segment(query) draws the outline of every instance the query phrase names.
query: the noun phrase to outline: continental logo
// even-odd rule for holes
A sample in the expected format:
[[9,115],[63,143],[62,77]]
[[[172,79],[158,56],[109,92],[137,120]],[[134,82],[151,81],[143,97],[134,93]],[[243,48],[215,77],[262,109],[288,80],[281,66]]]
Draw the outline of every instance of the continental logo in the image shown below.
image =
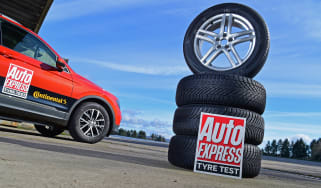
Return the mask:
[[47,94],[43,94],[38,91],[36,91],[33,93],[33,97],[36,98],[38,98],[54,102],[61,104],[62,104],[66,105],[67,103],[67,99],[55,97],[52,97]]

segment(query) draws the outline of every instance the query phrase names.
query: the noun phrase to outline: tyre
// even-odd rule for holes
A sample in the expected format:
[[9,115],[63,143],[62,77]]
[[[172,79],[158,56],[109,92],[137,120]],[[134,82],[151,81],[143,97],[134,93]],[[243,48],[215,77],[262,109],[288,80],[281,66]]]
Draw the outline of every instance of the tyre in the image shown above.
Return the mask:
[[210,73],[219,73],[234,74],[252,78],[258,73],[265,63],[269,50],[269,32],[266,24],[261,16],[254,10],[244,5],[233,3],[227,3],[214,6],[206,10],[194,19],[187,31],[184,40],[183,47],[185,59],[189,67],[195,74]]
[[194,167],[195,156],[196,148],[197,137],[193,136],[189,136],[177,135],[172,137],[169,144],[168,157],[168,161],[172,164],[176,166],[181,167],[187,169],[193,169]]
[[108,113],[104,107],[97,103],[91,102],[87,102],[80,105],[73,114],[70,121],[69,126],[69,131],[72,137],[76,140],[82,142],[91,143],[95,143],[101,141],[107,134],[110,128],[110,118]]
[[49,137],[54,137],[62,133],[65,129],[57,127],[52,126],[48,126],[40,125],[35,124],[34,126],[36,130],[44,136]]
[[247,178],[251,178],[255,177],[259,174],[261,167],[261,155],[262,155],[260,150],[259,147],[253,145],[245,144],[245,147],[243,155],[243,166],[242,177]]
[[245,109],[253,111],[260,114],[264,113],[266,102],[266,91],[264,87],[260,83],[249,78],[239,76],[235,75],[213,74],[200,74],[198,75],[194,75],[188,76],[182,79],[179,83],[177,88],[176,97],[176,102],[179,107],[184,105],[197,104],[206,104],[227,106]]
[[249,144],[258,145],[262,143],[264,135],[264,120],[261,115],[254,112],[242,109],[222,106],[206,105],[185,105],[187,106],[178,107],[175,112],[173,123],[173,130],[175,134],[180,135],[184,135],[197,136],[199,127],[201,112],[216,114],[231,116],[241,117],[246,118],[246,122],[245,143]]
[[[168,154],[168,159],[170,163],[176,166],[192,170],[194,167],[195,155],[196,149],[197,137],[193,136],[182,136],[178,135],[171,138]],[[252,178],[258,175],[260,171],[261,165],[261,153],[260,149],[256,146],[248,144],[244,144],[243,160],[242,173],[242,177],[247,178]]]

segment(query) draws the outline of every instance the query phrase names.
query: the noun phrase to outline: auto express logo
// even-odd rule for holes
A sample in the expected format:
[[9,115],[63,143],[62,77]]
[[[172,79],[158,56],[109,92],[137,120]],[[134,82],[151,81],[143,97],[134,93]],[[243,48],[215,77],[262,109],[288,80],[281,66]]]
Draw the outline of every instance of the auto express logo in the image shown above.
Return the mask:
[[196,151],[194,169],[195,172],[203,173],[221,176],[236,178],[242,178],[242,164],[243,160],[244,140],[245,133],[246,119],[244,118],[235,117],[212,114],[205,113],[201,113],[201,117]]
[[10,65],[6,78],[4,86],[2,92],[7,94],[26,99],[29,90],[33,75],[33,71],[13,64],[10,64]]

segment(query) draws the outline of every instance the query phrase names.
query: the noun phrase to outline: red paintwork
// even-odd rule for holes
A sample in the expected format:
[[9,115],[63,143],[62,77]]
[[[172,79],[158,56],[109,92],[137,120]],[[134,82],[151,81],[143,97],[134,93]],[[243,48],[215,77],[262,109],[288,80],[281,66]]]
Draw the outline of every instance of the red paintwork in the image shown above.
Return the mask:
[[81,76],[74,72],[71,68],[61,57],[57,52],[38,35],[27,28],[0,15],[0,19],[1,18],[10,22],[27,31],[33,35],[38,38],[50,48],[56,55],[60,61],[64,63],[66,67],[70,70],[70,74],[65,72],[60,72],[53,68],[37,60],[15,51],[0,45],[0,76],[6,77],[10,62],[17,65],[34,71],[34,75],[32,79],[31,85],[56,93],[76,99],[80,99],[87,96],[98,96],[103,98],[108,101],[114,112],[115,117],[115,124],[119,125],[121,121],[121,112],[117,102],[118,99],[115,96],[101,88],[87,79]]

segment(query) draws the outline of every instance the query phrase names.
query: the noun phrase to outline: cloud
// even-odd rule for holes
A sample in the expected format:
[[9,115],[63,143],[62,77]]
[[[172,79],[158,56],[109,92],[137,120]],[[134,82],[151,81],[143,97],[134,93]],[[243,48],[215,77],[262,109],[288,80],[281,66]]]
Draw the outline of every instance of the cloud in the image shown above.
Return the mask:
[[[275,139],[283,139],[287,138],[294,141],[297,139],[302,138],[306,143],[310,143],[312,139],[310,138],[318,138],[321,134],[320,125],[314,124],[301,124],[299,123],[285,122],[267,121],[265,126],[266,130],[264,141]],[[136,113],[132,110],[127,111],[127,110],[123,112],[123,119],[121,124],[121,128],[127,129],[144,130],[149,135],[153,133],[156,133],[164,136],[168,139],[174,135],[172,131],[172,122],[156,119],[152,120],[148,120],[142,117],[144,114],[140,112]]]
[[123,110],[123,112],[121,113],[123,113],[127,116],[136,116],[142,114],[142,112],[135,110],[130,110],[126,109],[128,110]]
[[109,9],[120,7],[129,6],[135,4],[139,4],[145,2],[147,2],[147,0],[116,0],[118,1],[112,0],[90,0],[92,1],[84,0],[67,0],[69,1],[64,1],[56,3],[54,3],[52,9],[49,11],[47,20],[61,20],[73,18],[87,15],[93,13],[95,13],[108,10]]
[[98,65],[98,66],[119,71],[135,73],[151,75],[178,75],[182,74],[187,73],[189,72],[187,66],[161,66],[159,65],[155,66],[135,65],[128,65],[120,63],[115,63],[104,61],[89,59],[79,58],[75,58],[74,61],[88,63]]
[[[301,123],[294,118],[288,117],[290,118],[281,118],[284,120],[276,121],[272,121],[267,118],[264,119],[266,119],[264,139],[265,142],[269,140],[278,139],[276,140],[282,139],[283,141],[286,137],[290,140],[296,141],[297,138],[303,138],[306,143],[311,143],[309,142],[313,139],[310,138],[319,138],[321,134],[320,124],[316,123],[317,124],[307,123],[309,122],[300,121],[303,123]],[[306,118],[302,117],[301,120]],[[290,114],[290,116],[292,115],[294,114]],[[313,115],[315,114],[310,114]]]
[[268,96],[277,97],[291,97],[310,98],[321,98],[321,85],[313,84],[307,84],[301,83],[303,84],[298,83],[286,82],[264,82],[264,86],[266,87]]
[[308,34],[309,36],[321,41],[321,16],[320,12],[321,8],[321,2],[319,1],[307,0],[303,1],[291,1],[291,3],[287,3],[280,7],[288,20],[294,24],[296,24],[299,28],[303,30],[305,32],[301,34],[303,35]]
[[156,4],[167,2],[168,0],[159,1],[143,0],[89,0],[91,1],[85,0],[67,0],[69,1],[54,2],[54,3],[48,14],[47,20],[52,21],[56,21],[69,19],[84,16],[91,14],[113,10],[121,8],[125,8],[137,6]]
[[321,132],[320,125],[316,124],[308,124],[288,122],[269,121],[266,121],[266,127],[265,125],[266,131],[276,131],[285,136],[286,135],[290,135],[299,133],[308,135],[312,136],[316,135],[315,136],[321,135]]
[[290,140],[294,142],[295,142],[300,139],[302,138],[303,140],[306,144],[310,144],[312,140],[308,135],[302,134],[298,134],[296,135],[291,137]]
[[155,133],[163,136],[168,139],[172,136],[173,136],[172,129],[172,123],[165,121],[164,121],[157,119],[151,120],[147,120],[141,117],[134,113],[133,114],[131,109],[129,114],[127,110],[123,112],[123,116],[121,124],[121,128],[123,128],[129,130],[133,129],[138,131],[141,130],[145,131],[148,135]]
[[[108,83],[108,86],[111,86],[115,88],[120,88],[120,87],[128,89],[134,88],[147,89],[151,91],[156,90],[154,89],[161,90],[165,90],[169,92],[168,94],[172,94],[176,91],[177,85],[181,77],[178,76],[173,78],[174,77],[162,77],[162,79],[161,79],[157,76],[153,77],[149,77],[148,82],[147,82],[142,78],[133,77],[132,76],[130,80],[121,80],[117,79],[112,82],[109,81],[111,80],[97,80],[97,84],[104,85],[104,83]],[[124,97],[131,97],[132,99],[132,96],[128,96],[128,93],[124,94],[127,95]]]
[[264,117],[268,118],[275,117],[321,117],[321,112],[281,112],[272,111],[268,112],[265,112]]
[[142,101],[146,101],[160,103],[169,105],[173,105],[174,102],[170,100],[161,99],[154,97],[150,97],[146,95],[142,95],[130,93],[129,94],[127,93],[118,93],[117,96],[121,97],[125,97],[137,101],[141,100]]
[[194,7],[184,6],[186,7],[181,7],[177,8],[177,7],[161,10],[161,13],[165,15],[176,16],[174,17],[180,16],[187,17],[187,18],[196,16],[202,11],[209,7],[204,7],[203,9],[199,7],[195,6]]

